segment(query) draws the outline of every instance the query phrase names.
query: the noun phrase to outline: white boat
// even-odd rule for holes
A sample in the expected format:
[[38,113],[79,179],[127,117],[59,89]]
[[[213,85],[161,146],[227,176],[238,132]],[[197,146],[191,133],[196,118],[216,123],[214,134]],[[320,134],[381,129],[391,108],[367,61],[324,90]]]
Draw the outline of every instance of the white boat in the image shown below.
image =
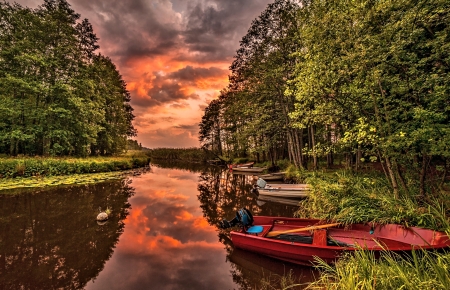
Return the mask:
[[255,162],[248,162],[250,163],[238,164],[230,164],[229,167],[230,169],[242,167],[246,168],[249,167],[253,167],[254,163]]
[[307,184],[269,184],[265,181],[263,179],[259,178],[254,188],[256,194],[260,196],[285,197],[283,198],[295,198],[299,199],[304,198],[308,196],[311,187]]
[[281,197],[267,196],[263,195],[259,195],[257,199],[257,204],[260,205],[267,203],[265,202],[276,203],[281,204],[294,206],[298,206],[299,204],[300,199],[291,198]]
[[302,189],[284,188],[258,188],[257,191],[258,192],[260,196],[284,197],[287,198],[303,198],[307,197],[309,193],[309,189],[301,188]]
[[284,180],[285,174],[284,172],[277,172],[279,173],[275,173],[263,174],[257,176],[262,179],[268,181],[278,180]]

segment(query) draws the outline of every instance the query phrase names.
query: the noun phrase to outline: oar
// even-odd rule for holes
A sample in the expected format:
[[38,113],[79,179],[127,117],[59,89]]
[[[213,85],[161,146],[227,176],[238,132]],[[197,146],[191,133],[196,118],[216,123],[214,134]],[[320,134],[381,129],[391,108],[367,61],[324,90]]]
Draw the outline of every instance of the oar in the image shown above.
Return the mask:
[[276,231],[270,232],[265,236],[268,237],[273,237],[282,234],[290,233],[295,232],[309,231],[311,230],[322,229],[337,226],[341,224],[339,223],[331,223],[333,224],[328,224],[322,225],[312,226],[294,229],[290,230],[282,231]]

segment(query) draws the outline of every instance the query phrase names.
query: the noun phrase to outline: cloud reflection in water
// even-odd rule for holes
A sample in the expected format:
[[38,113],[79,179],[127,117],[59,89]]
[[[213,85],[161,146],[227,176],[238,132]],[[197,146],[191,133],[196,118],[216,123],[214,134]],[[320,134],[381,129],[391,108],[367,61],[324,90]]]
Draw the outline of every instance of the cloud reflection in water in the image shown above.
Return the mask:
[[230,272],[230,264],[226,262],[226,252],[223,245],[218,240],[216,229],[208,224],[203,217],[197,198],[198,174],[177,170],[154,168],[152,173],[143,175],[134,179],[131,185],[136,189],[136,194],[130,198],[131,207],[130,214],[125,221],[125,230],[121,237],[112,257],[105,265],[104,269],[95,280],[88,283],[85,289],[230,289],[235,288]]

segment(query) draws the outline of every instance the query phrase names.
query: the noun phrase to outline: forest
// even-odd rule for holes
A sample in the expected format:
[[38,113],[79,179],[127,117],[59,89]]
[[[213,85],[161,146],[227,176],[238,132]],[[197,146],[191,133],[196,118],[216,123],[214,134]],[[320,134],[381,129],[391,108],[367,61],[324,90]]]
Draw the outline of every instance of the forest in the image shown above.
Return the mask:
[[276,0],[254,20],[241,42],[230,68],[229,85],[222,89],[219,97],[207,106],[200,124],[199,137],[202,146],[228,158],[249,157],[258,161],[275,161],[287,159],[298,168],[308,169],[331,168],[339,158],[345,168],[356,170],[366,166],[377,167],[388,179],[396,196],[402,191],[418,190],[422,196],[429,187],[443,184],[448,173],[448,161],[450,154],[450,2],[445,0],[393,1],[389,0],[375,1]]
[[75,12],[65,0],[45,0],[36,10],[14,3],[0,2],[0,155],[55,156],[68,156],[109,155],[119,153],[126,149],[128,137],[136,136],[136,131],[131,123],[134,117],[126,84],[116,67],[109,57],[95,52],[99,47],[97,37],[87,19],[80,20],[80,15]]

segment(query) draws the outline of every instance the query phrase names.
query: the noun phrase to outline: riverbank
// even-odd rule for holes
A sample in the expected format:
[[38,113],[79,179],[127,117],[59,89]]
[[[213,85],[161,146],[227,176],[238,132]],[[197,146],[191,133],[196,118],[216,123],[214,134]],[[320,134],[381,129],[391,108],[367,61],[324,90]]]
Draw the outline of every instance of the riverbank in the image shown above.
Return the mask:
[[[291,167],[283,169],[287,171],[286,176],[298,183],[309,183],[312,189],[310,195],[299,203],[299,208],[294,216],[304,218],[315,218],[345,224],[362,223],[389,224],[387,223],[400,224],[406,227],[417,226],[446,232],[450,237],[450,185],[448,181],[438,185],[430,186],[425,195],[420,194],[420,188],[411,186],[409,191],[401,191],[397,198],[384,174],[375,171],[363,172],[353,172],[344,170],[312,171],[299,170]],[[388,251],[384,252],[379,259],[375,258],[373,253],[366,251],[360,251],[353,255],[347,255],[341,259],[334,265],[328,265],[318,259],[315,267],[321,274],[316,282],[301,286],[307,289],[341,289],[345,290],[360,289],[396,289],[404,287],[411,289],[449,289],[450,281],[450,275],[447,269],[450,267],[450,252],[423,252],[419,250],[408,256],[401,256]],[[290,277],[285,275],[279,279],[286,282]],[[287,288],[295,288],[299,284],[291,283]],[[271,285],[274,290],[279,285]]]
[[150,158],[143,153],[137,152],[120,156],[108,157],[98,157],[76,158],[63,157],[59,158],[55,157],[31,157],[9,158],[0,158],[0,191],[8,189],[35,187],[42,187],[54,185],[71,184],[80,184],[89,183],[118,178],[124,174],[130,174],[125,172],[131,170],[139,168],[145,168],[149,166]]

